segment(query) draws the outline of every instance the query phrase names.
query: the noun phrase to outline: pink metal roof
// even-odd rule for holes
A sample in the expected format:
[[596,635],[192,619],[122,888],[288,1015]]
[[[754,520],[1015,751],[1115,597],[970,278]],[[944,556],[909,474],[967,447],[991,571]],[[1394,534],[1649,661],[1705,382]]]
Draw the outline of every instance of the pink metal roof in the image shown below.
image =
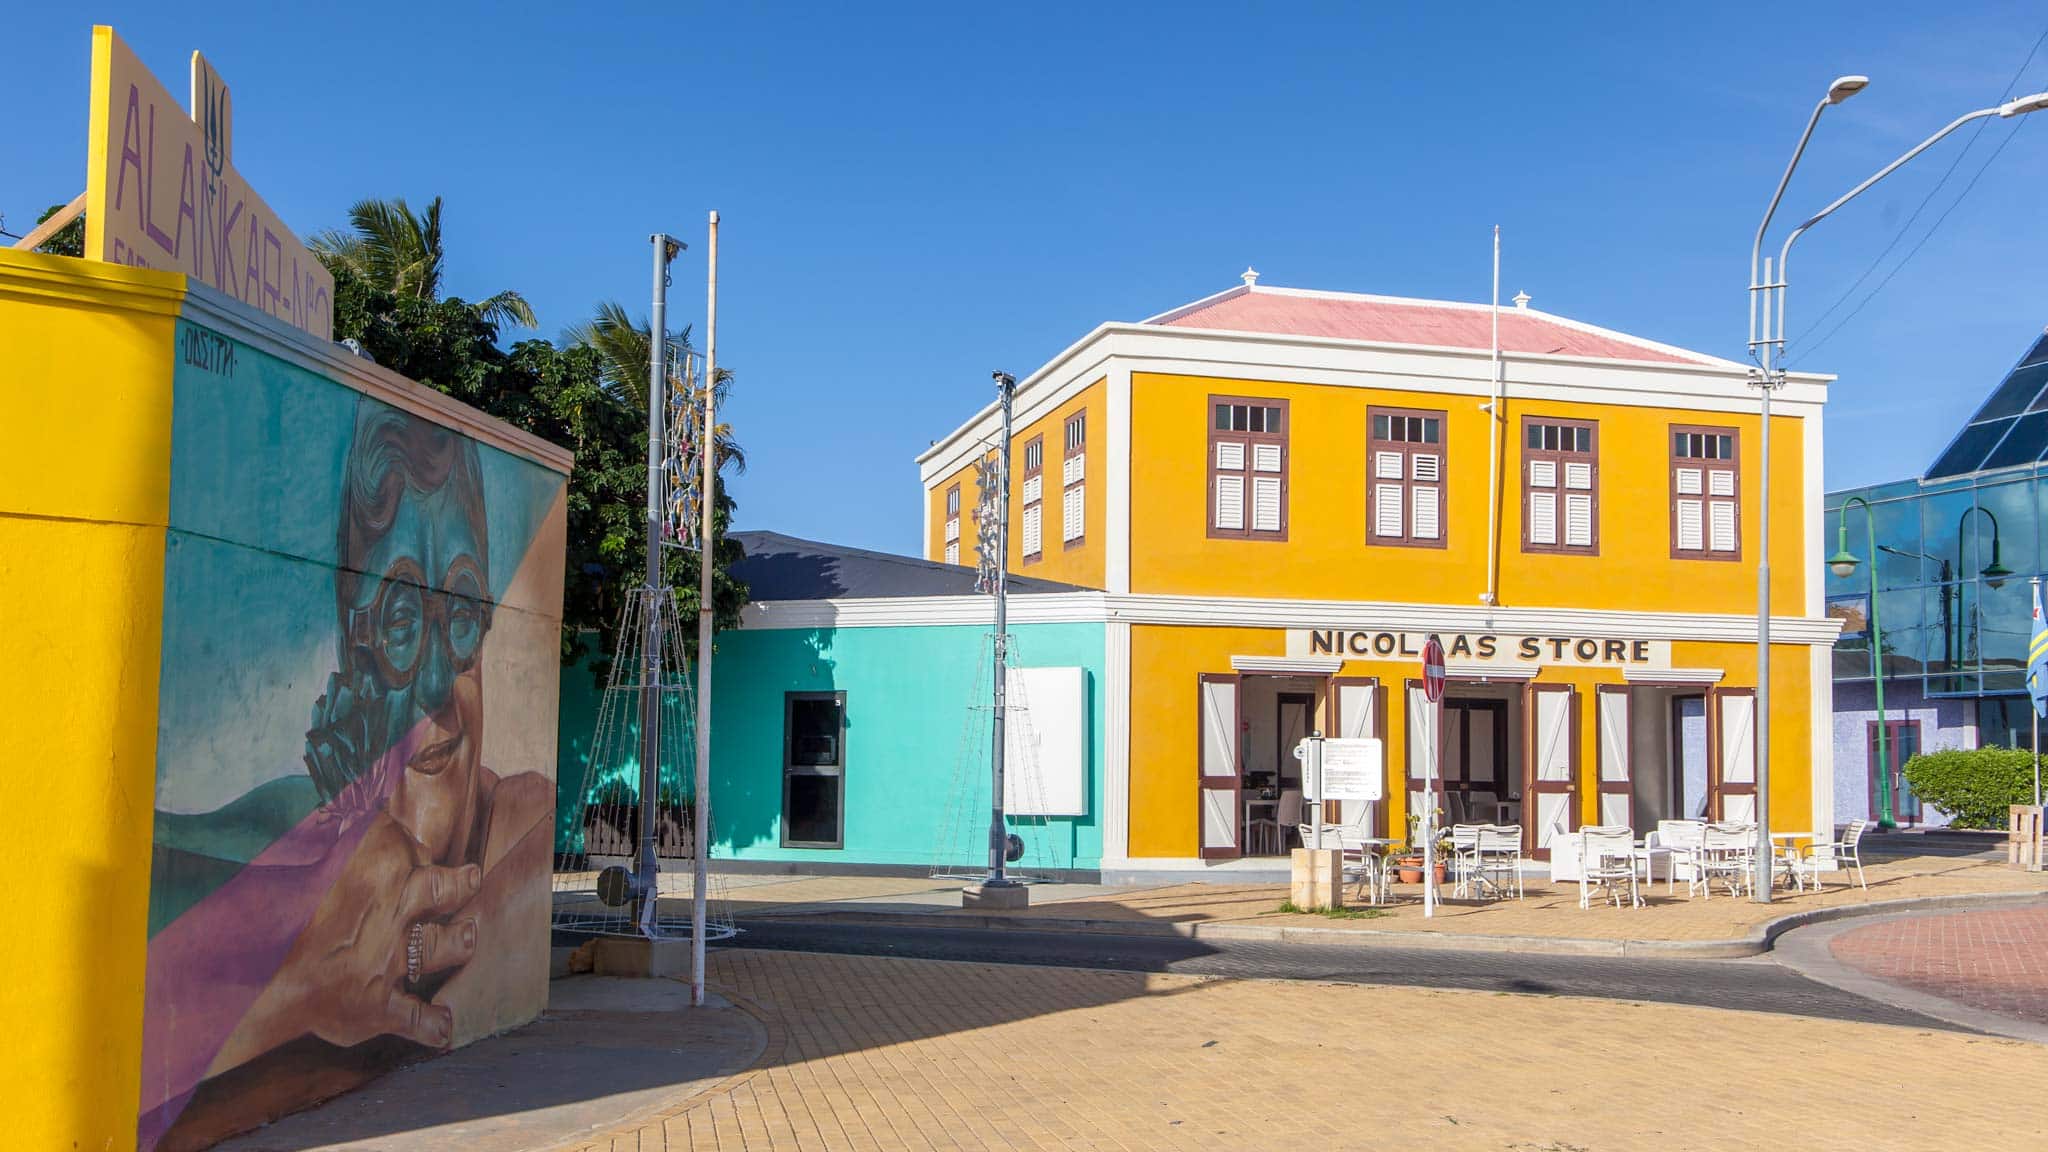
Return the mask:
[[[1251,287],[1148,321],[1160,325],[1486,350],[1492,348],[1490,308],[1466,305],[1332,294],[1299,294]],[[1610,359],[1692,364],[1713,363],[1708,357],[1689,355],[1613,333],[1561,321],[1545,315],[1509,306],[1500,309],[1500,343],[1504,352],[1554,354]]]

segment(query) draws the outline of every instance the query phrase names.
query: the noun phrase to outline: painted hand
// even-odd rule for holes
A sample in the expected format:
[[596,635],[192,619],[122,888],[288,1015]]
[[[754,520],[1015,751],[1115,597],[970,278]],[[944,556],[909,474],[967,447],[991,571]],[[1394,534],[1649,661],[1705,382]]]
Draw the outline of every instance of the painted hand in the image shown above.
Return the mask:
[[480,891],[482,874],[478,866],[440,867],[424,863],[420,845],[395,821],[379,813],[261,997],[213,1066],[216,1073],[306,1033],[345,1048],[382,1035],[397,1035],[434,1049],[448,1046],[455,1032],[451,1009],[426,1002],[408,991],[408,947],[416,925],[419,933],[414,977],[459,968],[475,954],[478,926],[474,917],[449,920]]

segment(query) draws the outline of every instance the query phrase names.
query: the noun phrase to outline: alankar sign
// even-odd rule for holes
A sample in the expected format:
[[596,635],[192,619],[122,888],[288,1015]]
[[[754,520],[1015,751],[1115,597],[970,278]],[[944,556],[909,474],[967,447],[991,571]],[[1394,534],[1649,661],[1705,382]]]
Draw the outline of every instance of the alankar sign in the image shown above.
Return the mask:
[[333,278],[244,180],[232,164],[231,100],[227,86],[199,53],[193,53],[189,115],[109,26],[94,28],[85,256],[103,261],[181,272],[323,340],[332,340]]
[[[1669,668],[1672,659],[1669,640],[1510,634],[1487,632],[1438,632],[1448,664],[1530,668],[1555,665],[1601,667]],[[1292,657],[1336,656],[1360,660],[1385,659],[1418,660],[1431,633],[1378,630],[1292,629],[1287,631],[1287,654]]]

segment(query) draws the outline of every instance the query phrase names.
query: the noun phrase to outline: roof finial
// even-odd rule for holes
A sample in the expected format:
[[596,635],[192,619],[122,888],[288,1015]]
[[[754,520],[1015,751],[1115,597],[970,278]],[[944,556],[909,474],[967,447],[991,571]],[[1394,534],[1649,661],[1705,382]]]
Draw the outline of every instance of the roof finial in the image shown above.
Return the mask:
[[1511,299],[1517,309],[1526,310],[1531,299],[1530,295],[1524,291],[1518,293]]
[[1242,273],[1241,278],[1246,288],[1250,289],[1254,287],[1259,275],[1254,268],[1248,266],[1244,273]]

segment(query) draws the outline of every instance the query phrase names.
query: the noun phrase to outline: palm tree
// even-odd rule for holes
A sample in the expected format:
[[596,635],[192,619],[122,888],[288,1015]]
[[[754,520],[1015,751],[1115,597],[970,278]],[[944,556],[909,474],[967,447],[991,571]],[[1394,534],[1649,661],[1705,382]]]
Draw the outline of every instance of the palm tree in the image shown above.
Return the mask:
[[[634,321],[623,306],[612,300],[598,303],[594,319],[571,327],[563,333],[563,342],[596,350],[602,361],[601,375],[606,389],[616,400],[642,414],[646,413],[648,372],[651,354],[651,325]],[[731,465],[738,473],[746,470],[746,458],[728,423],[718,423],[715,432],[719,468]],[[734,374],[723,367],[717,373],[714,398],[721,408],[727,399]],[[672,345],[685,349],[691,348],[691,330],[687,327],[666,337]],[[692,404],[701,405],[702,396],[700,389],[691,398]]]
[[[398,296],[427,300],[439,300],[444,258],[441,227],[442,197],[436,196],[421,214],[414,214],[403,198],[359,200],[349,211],[350,230],[327,229],[313,236],[311,247],[326,264],[343,266],[365,282]],[[480,318],[495,324],[511,322],[530,329],[538,323],[529,305],[519,293],[507,289],[472,305]]]

